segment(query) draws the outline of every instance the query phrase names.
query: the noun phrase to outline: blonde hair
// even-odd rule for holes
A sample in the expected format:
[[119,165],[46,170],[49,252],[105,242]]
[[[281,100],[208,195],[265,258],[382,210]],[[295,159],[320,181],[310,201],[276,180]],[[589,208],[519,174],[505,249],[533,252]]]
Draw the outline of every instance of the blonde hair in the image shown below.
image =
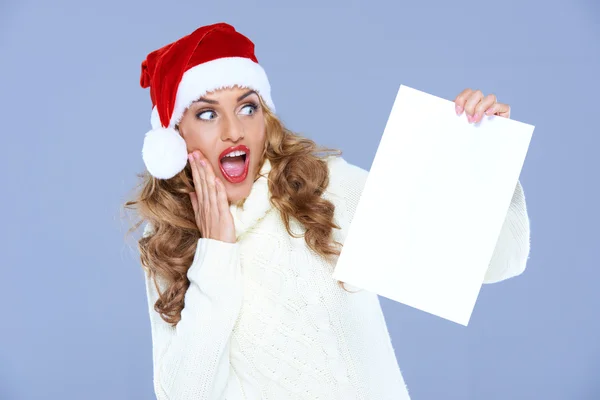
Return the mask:
[[[158,274],[166,286],[153,307],[167,323],[175,325],[179,322],[184,304],[185,293],[189,286],[187,271],[193,261],[197,242],[201,235],[195,222],[193,210],[188,193],[195,190],[189,164],[179,174],[169,180],[160,180],[152,177],[147,171],[137,176],[142,179],[140,191],[134,199],[125,203],[125,208],[136,208],[142,219],[129,231],[135,230],[146,220],[152,225],[153,234],[140,238],[138,245],[142,265],[155,281]],[[334,204],[321,197],[329,182],[329,171],[325,158],[333,153],[339,155],[339,151],[318,147],[314,141],[289,131],[260,99],[266,125],[266,143],[264,157],[272,163],[268,182],[272,203],[279,211],[288,232],[291,236],[290,220],[294,218],[305,227],[304,239],[308,247],[325,258],[339,255],[341,244],[333,241],[333,229],[338,228],[334,222]]]

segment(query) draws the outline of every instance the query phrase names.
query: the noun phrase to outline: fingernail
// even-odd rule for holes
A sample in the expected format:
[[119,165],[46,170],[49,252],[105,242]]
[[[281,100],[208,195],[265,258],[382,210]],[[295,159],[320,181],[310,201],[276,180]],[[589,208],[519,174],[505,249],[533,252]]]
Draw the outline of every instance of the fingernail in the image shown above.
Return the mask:
[[200,160],[199,162],[204,168],[206,166],[206,162],[204,160]]
[[473,118],[473,121],[478,121],[480,117],[480,116],[479,114],[475,114]]
[[460,115],[462,113],[463,109],[461,106],[457,105],[456,104],[455,108],[457,115]]
[[472,121],[472,116],[471,115],[467,115],[467,119],[470,124]]

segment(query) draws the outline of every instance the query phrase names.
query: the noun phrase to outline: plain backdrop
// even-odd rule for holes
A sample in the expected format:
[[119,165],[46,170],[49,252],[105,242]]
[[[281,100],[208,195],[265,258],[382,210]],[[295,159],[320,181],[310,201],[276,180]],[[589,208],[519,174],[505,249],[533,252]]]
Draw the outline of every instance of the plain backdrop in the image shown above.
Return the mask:
[[[314,1],[94,1],[4,1],[0,3],[0,207],[1,326],[0,331],[0,399],[16,400],[59,399],[149,399],[153,397],[150,329],[143,279],[134,238],[124,238],[132,220],[124,218],[121,206],[131,195],[143,166],[141,151],[143,136],[150,126],[150,94],[139,86],[140,65],[147,53],[205,24],[227,21],[255,41],[257,54],[270,78],[279,115],[291,129],[341,150],[350,162],[369,169],[400,83],[451,100],[465,87],[478,88],[512,106],[512,118],[537,126],[521,177],[531,217],[532,249],[527,271],[520,277],[483,288],[468,328],[387,300],[382,300],[400,365],[414,400],[445,399],[580,400],[600,399],[600,292],[599,173],[600,5],[594,1]],[[392,211],[393,202],[381,202]]]

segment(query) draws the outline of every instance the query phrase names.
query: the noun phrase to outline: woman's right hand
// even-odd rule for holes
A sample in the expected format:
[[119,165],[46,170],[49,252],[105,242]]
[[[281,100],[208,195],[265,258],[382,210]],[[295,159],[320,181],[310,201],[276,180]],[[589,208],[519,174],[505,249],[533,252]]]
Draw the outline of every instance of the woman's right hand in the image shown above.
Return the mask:
[[195,188],[195,192],[191,192],[190,196],[195,216],[195,220],[203,238],[207,238],[230,243],[235,243],[236,239],[235,228],[232,215],[229,208],[229,204],[225,187],[221,180],[215,176],[213,169],[207,159],[198,151],[194,151],[188,155]]

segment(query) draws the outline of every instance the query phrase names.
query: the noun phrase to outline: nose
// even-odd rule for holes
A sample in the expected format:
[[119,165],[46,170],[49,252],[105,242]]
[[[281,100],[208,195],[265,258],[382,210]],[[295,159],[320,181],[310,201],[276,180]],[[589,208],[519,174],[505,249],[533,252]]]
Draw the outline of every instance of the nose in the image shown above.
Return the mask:
[[232,115],[226,118],[226,122],[223,127],[223,131],[221,137],[223,141],[231,141],[236,143],[244,138],[244,128],[242,123],[236,115]]

